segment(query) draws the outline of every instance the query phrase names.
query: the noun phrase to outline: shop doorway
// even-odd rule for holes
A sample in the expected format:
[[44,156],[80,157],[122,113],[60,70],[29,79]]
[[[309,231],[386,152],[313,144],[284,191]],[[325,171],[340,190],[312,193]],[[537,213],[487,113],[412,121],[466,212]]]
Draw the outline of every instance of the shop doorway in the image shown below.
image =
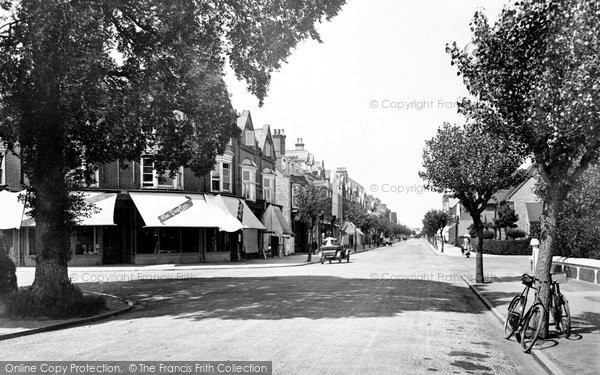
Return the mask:
[[270,238],[270,242],[271,256],[275,257],[275,256],[279,257],[279,237],[275,236],[271,236]]

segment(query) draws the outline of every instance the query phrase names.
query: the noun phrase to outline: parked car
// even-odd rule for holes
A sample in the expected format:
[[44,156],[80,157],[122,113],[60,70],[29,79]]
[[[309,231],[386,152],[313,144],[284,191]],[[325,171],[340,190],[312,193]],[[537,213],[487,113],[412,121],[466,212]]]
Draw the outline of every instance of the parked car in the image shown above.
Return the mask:
[[392,242],[391,238],[387,237],[383,239],[383,245],[386,246],[392,246]]

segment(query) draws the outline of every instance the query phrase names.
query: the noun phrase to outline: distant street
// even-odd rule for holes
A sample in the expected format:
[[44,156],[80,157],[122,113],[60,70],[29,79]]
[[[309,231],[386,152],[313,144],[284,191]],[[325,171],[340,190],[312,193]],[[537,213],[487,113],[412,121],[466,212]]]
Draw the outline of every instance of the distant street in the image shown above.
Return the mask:
[[[275,374],[328,374],[463,373],[489,374],[542,373],[531,357],[522,353],[517,344],[502,339],[502,330],[498,322],[459,277],[461,273],[474,272],[474,258],[436,256],[421,240],[410,240],[390,247],[353,255],[350,263],[316,264],[298,267],[247,269],[210,269],[186,271],[190,279],[158,280],[79,284],[83,289],[101,291],[129,298],[138,304],[134,311],[96,324],[0,342],[0,360],[272,360]],[[168,275],[170,271],[155,271],[155,275]]]

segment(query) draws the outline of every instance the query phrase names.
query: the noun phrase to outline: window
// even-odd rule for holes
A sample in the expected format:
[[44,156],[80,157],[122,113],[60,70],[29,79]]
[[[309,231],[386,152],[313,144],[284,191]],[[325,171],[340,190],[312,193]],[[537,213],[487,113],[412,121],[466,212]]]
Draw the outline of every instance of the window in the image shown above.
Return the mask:
[[275,173],[269,168],[264,168],[262,172],[263,199],[269,202],[274,202],[275,198]]
[[167,171],[163,174],[158,174],[154,168],[154,163],[152,157],[143,157],[141,161],[142,188],[162,188],[179,189],[183,188],[182,177],[183,171],[181,167],[179,171],[172,179],[170,176],[170,171]]
[[230,192],[231,190],[231,164],[227,163],[223,163],[223,191],[227,191]]
[[95,227],[89,226],[79,226],[75,228],[75,255],[83,255],[98,254],[100,249],[99,238],[96,232]]
[[211,172],[211,191],[216,191],[231,192],[231,164],[226,162],[217,162],[214,169]]
[[99,168],[95,170],[93,174],[93,182],[87,187],[99,187],[99,183],[100,177]]
[[265,154],[267,157],[271,157],[272,155],[272,145],[270,143],[266,143],[265,148]]
[[250,130],[246,130],[244,133],[245,139],[245,145],[250,146],[254,146],[256,142],[254,134],[254,131]]
[[221,189],[221,164],[217,163],[211,173],[211,191],[220,191]]
[[274,177],[270,176],[266,176],[264,177],[263,178],[263,198],[268,202],[274,202]]
[[242,195],[245,199],[253,201],[257,200],[256,199],[256,188],[255,184],[256,178],[256,172],[252,170],[248,169],[242,169]]

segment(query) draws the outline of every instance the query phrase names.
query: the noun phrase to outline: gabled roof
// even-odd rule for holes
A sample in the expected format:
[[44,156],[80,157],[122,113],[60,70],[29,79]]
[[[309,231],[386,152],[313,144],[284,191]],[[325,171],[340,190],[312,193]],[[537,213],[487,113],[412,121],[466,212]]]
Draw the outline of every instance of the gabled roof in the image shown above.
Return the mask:
[[257,129],[255,129],[255,137],[261,150],[264,150],[264,147],[268,139],[270,139],[272,145],[272,141],[270,129],[270,125],[266,124],[261,128]]
[[292,184],[308,185],[308,181],[305,175],[303,174],[301,175],[292,175],[290,176]]
[[247,127],[249,127],[249,130],[254,130],[254,128],[252,122],[251,115],[249,110],[244,110],[237,120],[237,125],[242,131],[246,130]]
[[495,193],[493,195],[488,203],[489,205],[490,203],[494,204],[494,205],[503,201],[503,197],[512,189],[510,187],[509,189],[505,189],[499,190]]
[[509,189],[505,191],[504,195],[500,196],[499,202],[505,201],[509,201],[515,193],[521,189],[529,180],[531,178],[537,175],[537,168],[535,164],[533,164],[525,171],[525,176],[522,182]]

